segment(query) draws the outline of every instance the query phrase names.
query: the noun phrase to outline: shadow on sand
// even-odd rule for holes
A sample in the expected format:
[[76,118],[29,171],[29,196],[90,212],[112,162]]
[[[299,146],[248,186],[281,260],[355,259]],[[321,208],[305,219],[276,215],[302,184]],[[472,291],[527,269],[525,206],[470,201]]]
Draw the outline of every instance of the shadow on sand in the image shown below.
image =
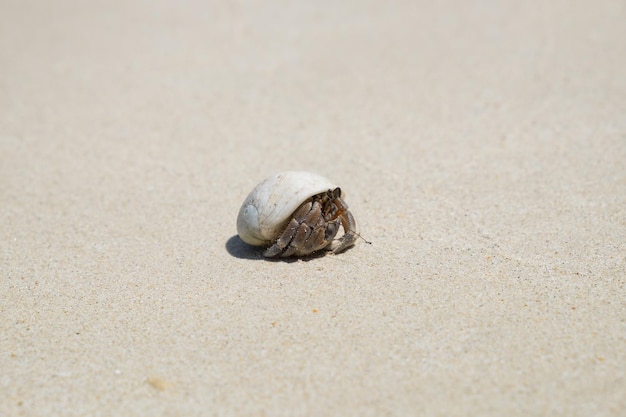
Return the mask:
[[[287,262],[289,263],[299,261],[308,261],[320,258],[326,256],[326,255],[333,256],[333,254],[325,250],[321,250],[305,257],[271,258],[267,258],[263,257],[263,252],[265,248],[251,246],[242,241],[238,235],[234,235],[226,241],[225,247],[228,253],[232,256],[240,259],[257,260],[263,260],[271,262]],[[349,251],[352,248],[348,248]]]

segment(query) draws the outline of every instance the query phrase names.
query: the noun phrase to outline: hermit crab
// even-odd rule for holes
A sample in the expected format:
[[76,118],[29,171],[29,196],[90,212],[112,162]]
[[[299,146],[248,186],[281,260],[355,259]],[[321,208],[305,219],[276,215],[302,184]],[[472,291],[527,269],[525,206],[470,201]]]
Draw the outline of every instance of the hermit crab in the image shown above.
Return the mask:
[[[259,183],[247,197],[242,205],[237,218],[237,230],[241,239],[250,245],[267,247],[263,254],[266,257],[306,256],[323,248],[338,253],[354,245],[358,235],[355,219],[342,198],[343,194],[341,189],[329,180],[314,173],[302,171],[287,171],[273,175]],[[342,226],[345,233],[339,238],[334,239]]]

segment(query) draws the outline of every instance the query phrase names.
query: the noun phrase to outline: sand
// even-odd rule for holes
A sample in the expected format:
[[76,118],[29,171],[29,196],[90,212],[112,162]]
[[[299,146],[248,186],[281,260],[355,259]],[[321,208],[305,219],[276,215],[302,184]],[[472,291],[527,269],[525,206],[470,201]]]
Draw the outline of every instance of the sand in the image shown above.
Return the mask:
[[[2,1],[0,13],[0,415],[5,416],[358,416],[528,416],[532,415],[617,416],[626,413],[626,11],[622,0],[522,2],[458,1],[221,2],[127,1],[89,2]],[[236,236],[235,221],[241,202],[256,183],[272,173],[289,169],[315,171],[342,185],[365,240],[343,254],[286,262],[268,262]]]

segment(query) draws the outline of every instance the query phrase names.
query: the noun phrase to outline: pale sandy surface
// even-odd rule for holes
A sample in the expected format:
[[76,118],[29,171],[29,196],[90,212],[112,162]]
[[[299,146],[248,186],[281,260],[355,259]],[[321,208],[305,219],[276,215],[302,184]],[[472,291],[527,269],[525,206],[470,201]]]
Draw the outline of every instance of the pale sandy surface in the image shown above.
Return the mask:
[[[623,1],[305,1],[263,2],[137,1],[95,2],[2,0],[0,6],[0,416],[257,416],[514,415],[623,416],[626,412],[626,6]],[[264,261],[234,236],[238,207],[257,180],[281,169],[310,169],[340,183],[370,245],[362,244],[344,254],[290,263]]]

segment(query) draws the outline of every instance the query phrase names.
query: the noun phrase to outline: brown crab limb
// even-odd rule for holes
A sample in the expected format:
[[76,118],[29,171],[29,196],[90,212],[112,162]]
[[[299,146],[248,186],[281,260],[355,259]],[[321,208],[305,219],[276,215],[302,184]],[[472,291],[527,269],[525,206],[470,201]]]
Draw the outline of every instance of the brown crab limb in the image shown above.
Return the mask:
[[312,210],[313,204],[312,200],[304,203],[297,209],[292,218],[283,232],[274,244],[265,251],[263,255],[266,257],[273,257],[282,253],[291,243],[298,231],[303,220],[309,215]]
[[331,243],[339,228],[339,222],[338,220],[327,223],[321,218],[320,221],[313,230],[310,236],[304,244],[304,253],[309,254],[326,247]]
[[340,207],[340,215],[341,223],[344,229],[344,235],[338,239],[337,245],[332,248],[333,253],[339,253],[354,245],[357,238],[358,238],[356,221],[351,212],[347,209],[347,205],[339,197],[335,202],[342,207]]
[[324,248],[330,244],[335,236],[341,223],[340,219],[325,220],[326,205],[322,206],[323,201],[320,196],[304,203],[296,211],[286,228],[274,244],[264,252],[264,256],[269,257],[279,256],[282,257],[288,257],[293,255],[300,256],[307,255]]
[[294,219],[292,219],[284,231],[276,242],[270,247],[264,251],[263,255],[266,257],[273,257],[279,255],[289,244],[292,240],[298,229],[299,223]]
[[300,254],[298,242],[302,242],[311,234],[311,230],[306,224],[302,223],[298,228],[292,240],[289,244],[280,255],[282,257],[287,257],[291,256],[295,254]]
[[307,254],[311,253],[319,248],[320,242],[324,241],[325,226],[322,218],[320,217],[317,222],[317,223],[310,226],[308,235],[302,240],[300,244],[301,252]]

